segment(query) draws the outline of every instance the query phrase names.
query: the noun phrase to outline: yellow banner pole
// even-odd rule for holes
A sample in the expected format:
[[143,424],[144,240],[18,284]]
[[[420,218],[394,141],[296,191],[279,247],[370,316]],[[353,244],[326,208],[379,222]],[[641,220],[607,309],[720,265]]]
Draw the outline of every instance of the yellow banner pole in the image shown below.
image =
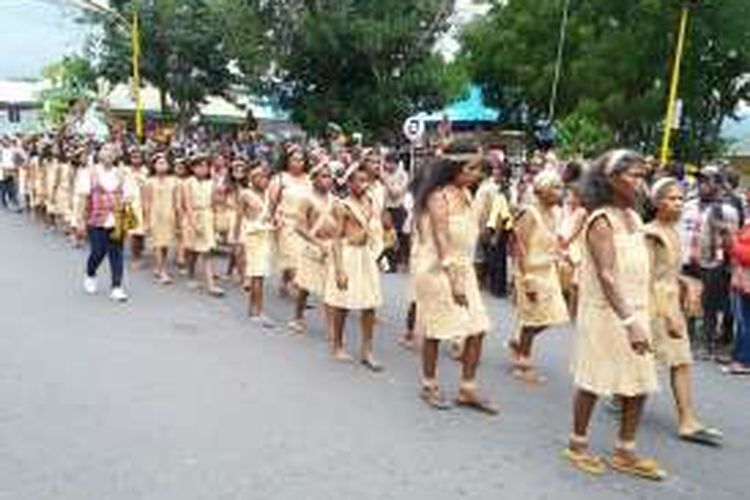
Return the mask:
[[136,135],[139,142],[143,140],[143,113],[140,90],[140,39],[138,10],[138,4],[136,3],[133,8],[133,16],[131,37],[132,47],[133,86],[133,93],[135,104],[135,121]]
[[675,108],[680,78],[681,65],[683,56],[687,24],[690,10],[688,6],[684,6],[682,10],[677,45],[675,55],[666,113],[660,156],[660,164],[664,167],[669,159],[670,151],[670,144],[672,127],[674,120]]

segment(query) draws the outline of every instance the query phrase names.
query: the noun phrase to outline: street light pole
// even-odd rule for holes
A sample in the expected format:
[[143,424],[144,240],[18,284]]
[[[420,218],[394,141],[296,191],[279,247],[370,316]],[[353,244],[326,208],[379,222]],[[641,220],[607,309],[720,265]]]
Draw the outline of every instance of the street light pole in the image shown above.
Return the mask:
[[567,35],[567,28],[569,17],[570,4],[571,0],[565,0],[563,11],[563,16],[561,21],[553,80],[548,110],[548,122],[552,124],[556,110],[556,104],[561,74],[564,51]]
[[143,138],[143,110],[140,89],[140,31],[138,11],[140,2],[136,1],[133,7],[133,16],[131,28],[132,60],[133,76],[133,95],[135,103],[135,121],[136,137],[140,143]]
[[135,121],[136,135],[139,142],[143,140],[143,109],[140,91],[140,33],[139,18],[138,14],[140,5],[140,0],[134,0],[132,10],[132,21],[130,21],[117,11],[107,5],[100,4],[95,0],[69,0],[73,3],[84,9],[94,11],[111,16],[115,19],[123,26],[129,30],[131,39],[132,63],[132,93],[135,104]]
[[684,50],[684,45],[688,20],[689,19],[690,5],[686,3],[682,8],[677,45],[675,53],[666,113],[660,155],[660,165],[664,167],[669,159],[671,135],[675,112],[679,84],[680,78],[681,66]]

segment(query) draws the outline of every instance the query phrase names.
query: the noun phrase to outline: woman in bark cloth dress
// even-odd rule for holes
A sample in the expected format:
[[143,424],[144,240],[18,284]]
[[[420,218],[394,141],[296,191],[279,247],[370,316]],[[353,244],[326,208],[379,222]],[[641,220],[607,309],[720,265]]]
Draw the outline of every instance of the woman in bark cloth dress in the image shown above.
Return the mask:
[[651,257],[652,277],[652,318],[651,322],[657,359],[669,369],[671,386],[678,419],[677,431],[679,438],[685,441],[712,446],[720,445],[723,437],[720,431],[703,425],[698,418],[693,403],[692,368],[693,362],[686,321],[683,313],[681,297],[689,290],[681,275],[682,259],[681,244],[676,225],[680,219],[683,203],[683,192],[678,180],[667,177],[656,181],[651,190],[652,202],[657,211],[655,220],[646,226],[647,243]]
[[[576,390],[573,405],[573,431],[563,456],[581,470],[591,474],[603,474],[609,467],[624,473],[656,480],[664,479],[667,474],[656,460],[638,455],[635,448],[636,434],[647,395],[657,390],[657,376],[652,344],[649,301],[651,284],[649,252],[641,219],[634,209],[645,173],[644,159],[636,153],[626,150],[615,150],[600,157],[587,173],[584,182],[584,201],[591,212],[583,233],[585,244],[581,274],[580,297],[573,363],[572,368]],[[606,462],[588,450],[588,430],[592,412],[599,397],[615,395],[621,400],[622,408],[618,438],[612,457]]]
[[528,383],[537,384],[545,380],[537,371],[531,361],[533,341],[538,334],[550,327],[567,323],[569,316],[562,290],[558,268],[562,253],[558,239],[559,207],[562,197],[562,181],[555,171],[547,170],[537,175],[534,181],[534,202],[521,208],[515,223],[515,247],[514,270],[516,286],[515,303],[519,326],[517,335],[509,344],[514,376]]
[[481,150],[471,144],[452,146],[436,164],[430,167],[431,173],[419,187],[415,199],[415,252],[411,263],[415,289],[417,323],[424,333],[422,356],[422,385],[420,396],[427,404],[437,409],[450,408],[438,388],[437,367],[440,341],[459,341],[464,344],[459,358],[462,364],[461,380],[455,405],[475,409],[490,415],[497,415],[497,409],[480,397],[476,377],[481,357],[484,336],[490,326],[473,264],[474,250],[478,234],[478,224],[473,210],[469,187],[477,183],[481,174],[482,159]]

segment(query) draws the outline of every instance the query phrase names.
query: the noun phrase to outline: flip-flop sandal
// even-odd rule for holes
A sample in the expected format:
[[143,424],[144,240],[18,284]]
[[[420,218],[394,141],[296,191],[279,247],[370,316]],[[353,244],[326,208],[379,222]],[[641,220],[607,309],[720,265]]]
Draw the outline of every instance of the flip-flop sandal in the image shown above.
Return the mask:
[[384,366],[379,363],[372,360],[364,359],[360,361],[361,365],[362,365],[374,373],[379,373],[384,371]]
[[562,452],[562,457],[569,461],[574,467],[590,475],[604,475],[607,471],[607,463],[601,458],[588,452],[583,452],[571,450],[570,448],[565,448]]
[[288,323],[288,327],[293,333],[297,334],[301,334],[305,333],[306,329],[304,322],[300,320],[294,320]]
[[403,348],[409,351],[414,351],[416,348],[416,344],[414,340],[415,339],[409,339],[404,336],[400,336],[402,337],[397,338],[397,344]]
[[664,480],[668,477],[668,473],[660,466],[656,460],[646,457],[640,457],[636,456],[628,459],[617,456],[612,456],[609,461],[609,465],[612,469],[621,473],[628,474],[637,477],[656,481],[660,481]]
[[532,368],[527,365],[516,365],[511,370],[511,375],[515,378],[529,385],[537,386],[542,385],[547,382],[547,378]]
[[437,410],[448,410],[452,408],[452,405],[447,401],[444,398],[437,387],[430,387],[424,386],[420,392],[420,398],[429,406]]
[[721,432],[716,429],[708,428],[702,428],[687,434],[680,434],[679,439],[687,442],[709,446],[718,447],[722,445],[723,436]]
[[454,401],[454,405],[457,407],[461,407],[474,410],[489,416],[496,416],[500,413],[498,409],[493,406],[490,402],[472,395],[469,399],[464,399],[459,395]]

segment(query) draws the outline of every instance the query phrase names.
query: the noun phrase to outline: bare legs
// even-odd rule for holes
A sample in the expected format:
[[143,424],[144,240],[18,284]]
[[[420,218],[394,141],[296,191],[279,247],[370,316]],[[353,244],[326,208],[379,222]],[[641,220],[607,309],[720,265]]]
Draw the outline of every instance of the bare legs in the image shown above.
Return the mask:
[[155,265],[154,274],[161,284],[170,284],[172,280],[168,273],[166,264],[167,260],[168,250],[167,248],[156,248],[154,253],[155,257]]
[[[462,372],[458,396],[456,400],[456,405],[469,407],[491,415],[497,414],[497,410],[488,403],[480,398],[476,381],[476,376],[481,359],[484,334],[478,334],[467,337],[464,341],[462,353],[459,359],[462,364]],[[447,407],[438,389],[437,374],[437,365],[439,353],[439,340],[426,338],[423,342],[422,349],[422,388],[421,395],[422,399],[435,408],[442,409]]]
[[692,370],[690,364],[686,364],[670,368],[670,378],[672,390],[677,412],[678,422],[678,431],[680,435],[689,434],[703,428],[703,426],[698,419],[694,407],[692,389]]
[[264,277],[251,277],[248,290],[248,314],[252,317],[262,316],[264,303],[264,293],[263,289],[264,281]]
[[[188,271],[191,282],[194,284],[196,267],[200,263],[206,290],[209,294],[218,297],[224,296],[223,290],[216,285],[215,280],[212,258],[209,252],[197,252],[191,251],[188,255]],[[198,285],[192,284],[193,288]]]
[[145,246],[145,236],[132,234],[130,236],[131,264],[131,269],[136,270],[140,269],[141,264],[144,250]]
[[[382,366],[375,359],[373,353],[374,338],[375,312],[374,308],[361,311],[360,326],[362,333],[362,339],[360,351],[360,360],[363,365],[375,372],[382,371]],[[330,324],[332,335],[332,354],[335,359],[342,361],[351,361],[351,356],[344,350],[344,327],[349,310],[329,306],[330,314]]]
[[[646,477],[652,479],[663,479],[667,475],[654,460],[641,457],[636,454],[635,448],[636,436],[646,398],[645,394],[631,397],[618,397],[622,407],[618,436],[610,466],[619,471],[641,477]],[[594,393],[577,388],[573,400],[573,430],[565,456],[577,467],[586,472],[594,474],[599,474],[605,471],[604,461],[589,453],[587,435],[592,414],[598,398]]]
[[535,337],[543,331],[546,327],[542,326],[522,326],[517,340],[512,340],[509,344],[513,365],[512,372],[514,376],[526,382],[536,384],[543,383],[545,379],[534,367],[531,360],[533,344]]

